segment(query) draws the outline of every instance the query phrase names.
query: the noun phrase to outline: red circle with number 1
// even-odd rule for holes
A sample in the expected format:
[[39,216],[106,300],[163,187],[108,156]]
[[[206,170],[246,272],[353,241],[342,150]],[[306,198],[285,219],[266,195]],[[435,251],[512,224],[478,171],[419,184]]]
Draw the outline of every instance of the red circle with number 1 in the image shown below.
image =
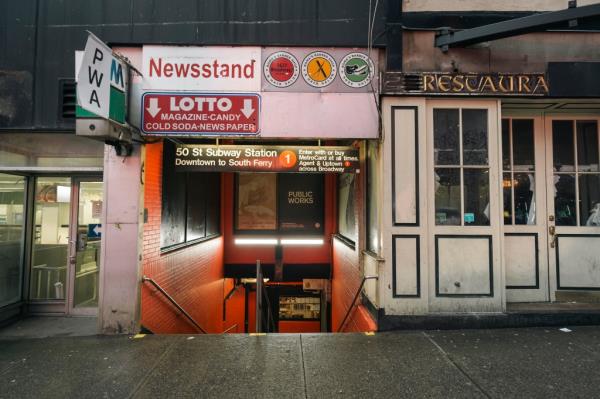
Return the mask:
[[296,155],[293,151],[289,150],[285,150],[279,155],[279,159],[281,166],[285,168],[289,168],[293,167],[296,163],[297,159]]

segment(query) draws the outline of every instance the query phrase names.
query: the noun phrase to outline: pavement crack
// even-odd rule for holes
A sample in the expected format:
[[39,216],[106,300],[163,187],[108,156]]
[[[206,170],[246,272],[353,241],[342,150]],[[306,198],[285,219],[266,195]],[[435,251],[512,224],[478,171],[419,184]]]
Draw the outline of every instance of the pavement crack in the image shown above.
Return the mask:
[[306,374],[306,370],[304,362],[304,356],[303,349],[302,334],[299,335],[300,350],[301,360],[302,372],[302,376],[304,392],[304,398],[306,399],[308,398],[307,391]]
[[491,395],[483,389],[483,387],[478,384],[459,364],[455,362],[447,352],[429,335],[424,332],[422,334],[434,345],[447,361],[469,380],[486,398],[491,398]]
[[167,347],[164,351],[157,359],[152,366],[142,378],[127,397],[129,399],[134,397],[138,392],[145,384],[147,382],[154,371],[166,356],[171,352],[178,342],[178,340],[174,340],[174,342]]

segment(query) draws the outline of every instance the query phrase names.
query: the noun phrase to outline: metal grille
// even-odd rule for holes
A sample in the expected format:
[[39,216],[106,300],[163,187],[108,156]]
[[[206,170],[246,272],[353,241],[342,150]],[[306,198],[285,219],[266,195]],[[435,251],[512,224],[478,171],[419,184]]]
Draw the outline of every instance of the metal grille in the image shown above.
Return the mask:
[[60,79],[59,82],[60,110],[59,108],[60,118],[64,120],[74,119],[76,115],[76,84],[74,79]]

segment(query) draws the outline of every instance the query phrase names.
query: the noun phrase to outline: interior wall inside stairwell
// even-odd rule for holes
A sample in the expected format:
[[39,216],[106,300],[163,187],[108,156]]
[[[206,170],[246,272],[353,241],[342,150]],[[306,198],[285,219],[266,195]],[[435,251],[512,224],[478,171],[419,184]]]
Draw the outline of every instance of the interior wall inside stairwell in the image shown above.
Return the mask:
[[[331,328],[333,332],[337,332],[343,324],[342,332],[352,332],[375,331],[377,327],[376,321],[362,304],[360,299],[353,303],[354,298],[360,286],[364,273],[361,263],[361,250],[365,248],[366,236],[366,214],[365,179],[366,173],[354,174],[350,190],[344,191],[344,179],[349,176],[338,176],[338,183],[335,203],[338,208],[336,214],[338,214],[336,231],[344,234],[339,234],[333,238],[332,253],[331,310]],[[364,145],[361,151],[361,172],[366,169]],[[342,208],[351,203],[355,204],[344,213]],[[353,218],[353,223],[347,221]],[[347,320],[343,321],[348,313]],[[345,222],[347,226],[341,226]],[[342,220],[345,216],[346,220]]]
[[[162,173],[163,169],[163,143],[146,144],[146,155],[144,181],[144,204],[147,214],[147,219],[143,231],[143,273],[154,280],[181,305],[204,330],[211,333],[219,333],[223,331],[223,322],[222,318],[224,285],[223,272],[223,235],[214,238],[167,252],[161,252]],[[148,283],[142,283],[142,306],[141,325],[155,333],[195,333],[199,332],[164,296]],[[223,218],[221,206],[221,232]]]

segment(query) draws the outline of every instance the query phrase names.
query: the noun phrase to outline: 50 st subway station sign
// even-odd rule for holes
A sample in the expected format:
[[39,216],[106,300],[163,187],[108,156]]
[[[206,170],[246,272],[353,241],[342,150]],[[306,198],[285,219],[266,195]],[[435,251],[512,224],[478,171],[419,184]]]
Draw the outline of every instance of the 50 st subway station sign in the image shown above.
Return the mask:
[[313,173],[357,173],[359,169],[359,151],[353,147],[331,146],[252,146],[230,145],[184,145],[176,145],[174,164],[176,171],[251,172],[290,172]]

